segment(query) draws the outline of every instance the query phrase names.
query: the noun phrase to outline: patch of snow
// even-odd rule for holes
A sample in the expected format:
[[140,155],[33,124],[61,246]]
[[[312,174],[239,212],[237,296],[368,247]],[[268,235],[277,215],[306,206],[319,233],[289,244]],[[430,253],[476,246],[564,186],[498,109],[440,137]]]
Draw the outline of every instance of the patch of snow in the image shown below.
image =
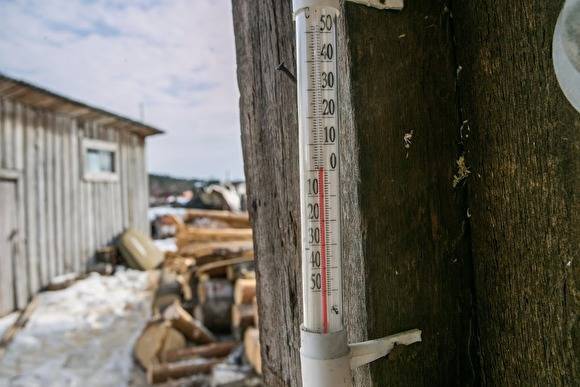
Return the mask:
[[130,379],[133,366],[132,351],[134,343],[151,314],[152,289],[148,289],[148,273],[139,271],[118,269],[114,276],[101,276],[95,273],[63,290],[38,294],[38,305],[25,328],[17,334],[0,363],[0,386],[63,387],[126,386]]
[[165,206],[160,206],[158,207],[150,207],[148,210],[148,217],[149,221],[153,221],[158,217],[164,215],[173,215],[184,218],[187,210],[183,208],[177,208]]
[[163,252],[167,252],[168,251],[173,252],[177,252],[176,238],[166,238],[164,239],[159,239],[153,240],[154,244]]
[[1,318],[0,319],[0,337],[2,337],[7,329],[16,321],[20,313],[21,312],[14,312],[12,313],[7,315]]

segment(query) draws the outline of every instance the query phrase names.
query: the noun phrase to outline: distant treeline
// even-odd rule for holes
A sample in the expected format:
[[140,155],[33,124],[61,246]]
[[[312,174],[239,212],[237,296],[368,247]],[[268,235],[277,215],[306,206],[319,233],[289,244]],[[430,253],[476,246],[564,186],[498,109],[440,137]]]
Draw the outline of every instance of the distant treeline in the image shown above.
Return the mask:
[[149,185],[150,197],[165,197],[171,195],[178,195],[187,190],[193,190],[197,187],[203,187],[212,184],[220,184],[219,180],[188,179],[172,177],[172,176],[149,174]]

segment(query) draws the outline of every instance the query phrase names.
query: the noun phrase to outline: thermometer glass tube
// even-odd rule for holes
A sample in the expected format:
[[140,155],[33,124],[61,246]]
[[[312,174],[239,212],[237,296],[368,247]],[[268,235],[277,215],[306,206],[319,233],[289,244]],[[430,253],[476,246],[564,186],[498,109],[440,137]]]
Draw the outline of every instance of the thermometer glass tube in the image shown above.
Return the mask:
[[338,11],[331,7],[306,7],[296,14],[298,103],[299,120],[302,267],[303,281],[304,329],[317,333],[337,332],[343,329],[342,322],[341,228],[340,207],[338,91],[336,29]]

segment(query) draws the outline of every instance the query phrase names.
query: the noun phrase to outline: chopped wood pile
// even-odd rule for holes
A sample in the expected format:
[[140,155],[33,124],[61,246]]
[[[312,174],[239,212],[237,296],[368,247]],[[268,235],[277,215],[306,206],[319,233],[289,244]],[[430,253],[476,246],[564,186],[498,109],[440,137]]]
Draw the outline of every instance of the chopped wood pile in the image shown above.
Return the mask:
[[[214,373],[237,353],[244,353],[243,359],[246,369],[261,374],[261,363],[257,321],[256,283],[253,258],[252,233],[247,213],[205,210],[188,210],[183,218],[172,215],[164,215],[161,223],[174,226],[177,252],[166,252],[158,276],[158,285],[153,305],[153,319],[144,329],[134,348],[135,360],[146,370],[148,383],[154,384],[196,375]],[[213,381],[213,385],[222,385]]]

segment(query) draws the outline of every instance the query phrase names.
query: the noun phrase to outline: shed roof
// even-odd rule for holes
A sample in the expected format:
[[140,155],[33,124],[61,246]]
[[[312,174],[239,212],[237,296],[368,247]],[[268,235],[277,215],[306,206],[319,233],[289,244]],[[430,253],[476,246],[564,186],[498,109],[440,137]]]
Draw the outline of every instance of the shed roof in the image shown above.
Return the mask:
[[146,124],[101,109],[63,96],[26,82],[8,77],[0,73],[0,97],[8,98],[25,104],[34,107],[53,111],[71,116],[79,119],[95,121],[103,125],[121,130],[127,130],[143,136],[155,135],[164,133],[163,131]]

